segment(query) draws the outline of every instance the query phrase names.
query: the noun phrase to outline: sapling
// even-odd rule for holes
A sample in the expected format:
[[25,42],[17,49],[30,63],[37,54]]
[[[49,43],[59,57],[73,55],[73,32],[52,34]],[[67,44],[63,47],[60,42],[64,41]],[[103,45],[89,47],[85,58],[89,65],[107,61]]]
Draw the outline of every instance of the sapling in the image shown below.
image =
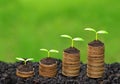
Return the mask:
[[44,49],[40,49],[40,51],[44,51],[48,53],[47,57],[48,57],[49,59],[50,55],[51,52],[55,53],[59,53],[59,51],[57,50],[52,49],[50,50]]
[[95,39],[98,40],[98,34],[108,34],[108,32],[104,30],[102,30],[96,31],[95,29],[91,28],[86,28],[83,30],[86,30],[95,32],[96,36],[95,34]]
[[30,61],[34,59],[32,58],[26,58],[28,59],[20,58],[16,57],[16,59],[24,62],[24,65],[26,65],[27,61]]
[[69,35],[61,35],[61,37],[65,37],[66,38],[71,39],[71,47],[74,47],[74,41],[83,41],[85,40],[79,37],[76,37],[74,38]]

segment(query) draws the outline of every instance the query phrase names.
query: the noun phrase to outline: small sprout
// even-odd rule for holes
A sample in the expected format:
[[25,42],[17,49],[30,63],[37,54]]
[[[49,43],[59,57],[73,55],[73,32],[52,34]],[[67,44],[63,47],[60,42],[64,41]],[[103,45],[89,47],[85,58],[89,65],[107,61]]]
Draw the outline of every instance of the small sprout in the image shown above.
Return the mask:
[[85,28],[84,30],[92,31],[96,33],[96,40],[98,40],[98,34],[108,34],[108,32],[104,30],[102,30],[96,31],[95,29],[91,28]]
[[63,37],[71,39],[71,47],[74,47],[74,41],[84,41],[84,39],[78,37],[74,38],[70,37],[72,36],[66,35],[61,35],[61,37]]
[[40,51],[44,51],[48,53],[48,56],[46,57],[50,57],[50,53],[52,52],[55,53],[59,53],[59,51],[53,49],[49,50],[45,49],[40,49]]
[[29,61],[33,60],[33,58],[23,59],[25,58],[20,58],[16,57],[16,59],[24,62],[24,65],[26,65],[27,61]]

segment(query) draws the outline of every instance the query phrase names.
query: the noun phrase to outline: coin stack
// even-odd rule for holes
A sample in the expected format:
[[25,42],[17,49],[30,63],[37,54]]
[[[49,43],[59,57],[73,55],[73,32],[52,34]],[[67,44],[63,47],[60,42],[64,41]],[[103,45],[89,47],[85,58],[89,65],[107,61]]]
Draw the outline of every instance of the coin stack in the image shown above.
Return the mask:
[[75,77],[73,76],[78,76],[80,72],[80,53],[74,53],[70,54],[72,53],[63,52],[63,56],[62,69],[62,74],[66,76]]
[[18,69],[16,69],[16,75],[23,78],[28,78],[33,76],[34,74],[34,68],[33,71],[25,72],[21,71]]
[[40,63],[39,68],[39,75],[43,76],[44,77],[54,77],[56,75],[57,71],[57,63],[49,65],[44,64],[40,62],[39,65]]
[[104,72],[104,45],[105,44],[96,46],[90,45],[88,43],[88,56],[87,60],[88,58],[87,63],[87,76],[91,78],[99,78],[103,76]]

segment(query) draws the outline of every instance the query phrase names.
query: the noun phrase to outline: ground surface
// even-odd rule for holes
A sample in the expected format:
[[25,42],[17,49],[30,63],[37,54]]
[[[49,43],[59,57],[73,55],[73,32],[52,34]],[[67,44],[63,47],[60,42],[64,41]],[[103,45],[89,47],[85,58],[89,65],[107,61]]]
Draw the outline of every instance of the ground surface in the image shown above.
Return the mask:
[[103,77],[98,79],[96,79],[88,78],[86,75],[86,64],[81,63],[81,68],[80,75],[77,77],[66,77],[61,74],[61,62],[60,60],[56,60],[58,61],[58,72],[56,76],[57,77],[51,78],[44,78],[40,76],[39,77],[38,71],[38,67],[39,63],[36,62],[32,63],[34,68],[35,68],[35,75],[33,77],[25,79],[21,78],[16,76],[15,71],[16,71],[16,67],[22,63],[20,62],[19,62],[12,64],[7,64],[3,62],[0,62],[0,84],[120,84],[120,63],[106,64],[105,65],[105,73]]

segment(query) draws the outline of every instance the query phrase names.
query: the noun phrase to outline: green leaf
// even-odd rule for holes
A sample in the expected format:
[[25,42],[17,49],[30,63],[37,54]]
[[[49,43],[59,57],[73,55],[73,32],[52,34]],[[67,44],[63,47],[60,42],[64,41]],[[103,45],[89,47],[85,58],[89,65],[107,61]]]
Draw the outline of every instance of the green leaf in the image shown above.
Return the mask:
[[57,50],[52,49],[48,51],[51,52],[59,53],[59,51]]
[[96,30],[92,28],[86,28],[83,30],[86,30],[96,32]]
[[72,39],[75,41],[84,41],[84,39],[77,37]]
[[72,37],[68,35],[61,35],[61,37],[69,38],[72,39]]
[[108,34],[108,32],[104,30],[101,30],[96,32],[99,34]]
[[48,52],[48,50],[46,49],[40,49],[40,51],[44,51]]
[[16,57],[17,60],[25,61],[25,59]]
[[30,58],[26,59],[26,61],[34,60],[32,59],[34,58]]

